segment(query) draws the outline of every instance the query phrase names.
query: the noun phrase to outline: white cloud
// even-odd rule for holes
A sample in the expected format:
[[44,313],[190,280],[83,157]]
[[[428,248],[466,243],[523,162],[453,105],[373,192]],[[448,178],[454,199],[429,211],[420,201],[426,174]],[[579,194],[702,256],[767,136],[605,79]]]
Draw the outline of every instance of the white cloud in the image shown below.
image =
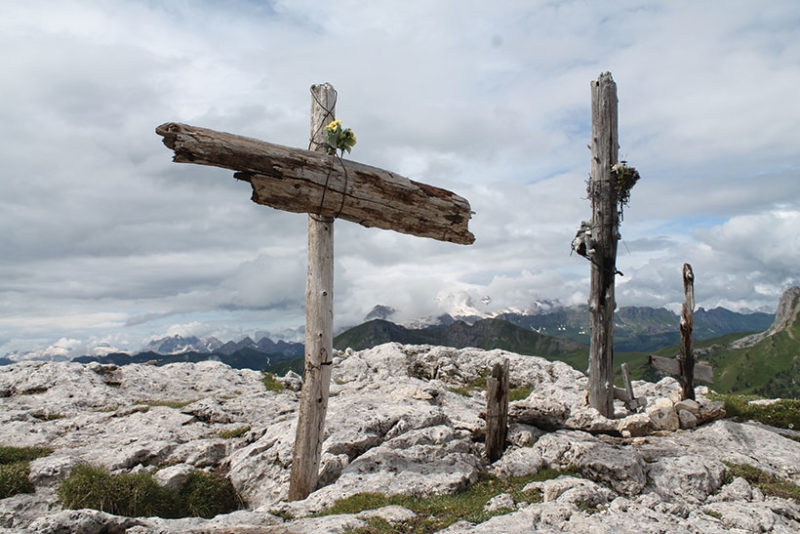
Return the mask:
[[0,5],[0,58],[3,62],[0,147],[3,191],[0,206],[0,352],[51,346],[61,338],[132,343],[180,324],[224,336],[261,330],[277,331],[301,327],[305,268],[305,217],[251,204],[249,187],[222,170],[175,164],[152,130],[163,121],[177,120],[303,147],[308,135],[309,85],[329,79],[339,91],[338,114],[360,139],[352,158],[457,191],[473,203],[475,246],[461,247],[340,223],[336,227],[336,325],[357,323],[376,303],[390,304],[409,316],[447,311],[445,303],[492,297],[489,308],[522,307],[539,298],[584,303],[588,286],[588,263],[568,252],[578,222],[590,216],[583,185],[589,171],[589,80],[610,69],[619,85],[621,154],[642,172],[623,222],[618,303],[670,305],[681,300],[680,265],[690,260],[698,274],[698,297],[702,305],[773,306],[785,285],[797,282],[798,240],[791,231],[800,205],[796,88],[800,79],[800,39],[794,2],[704,4],[693,2],[619,2],[612,4],[573,2],[503,2],[496,4],[410,1],[397,4],[308,2],[164,4],[29,1]]

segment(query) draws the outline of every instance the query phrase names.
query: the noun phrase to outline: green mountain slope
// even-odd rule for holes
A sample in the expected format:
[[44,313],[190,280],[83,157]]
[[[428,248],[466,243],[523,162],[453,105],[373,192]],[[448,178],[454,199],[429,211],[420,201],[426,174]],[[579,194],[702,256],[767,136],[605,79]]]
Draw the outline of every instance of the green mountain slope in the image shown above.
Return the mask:
[[[622,307],[615,313],[614,346],[616,352],[638,351],[642,352],[651,351],[680,342],[680,336],[678,327],[680,319],[678,315],[664,308],[640,307]],[[542,334],[571,340],[588,345],[590,341],[590,314],[586,308],[573,307],[559,309],[548,313],[536,315],[525,315],[510,313],[500,315],[499,318],[527,329],[534,330]],[[700,340],[712,339],[729,333],[762,331],[768,329],[775,315],[764,313],[741,314],[722,308],[707,310],[701,308],[695,312],[695,339]]]
[[409,329],[387,321],[376,319],[353,328],[341,334],[334,339],[334,347],[341,349],[349,347],[355,350],[360,350],[388,342],[397,342],[407,344],[425,344],[449,346],[457,348],[472,347],[487,349],[499,348],[521,354],[534,355],[565,361],[571,364],[586,360],[588,350],[586,346],[573,341],[546,336],[499,319],[487,319],[478,321],[472,325],[459,321],[446,326],[434,326],[421,329]]
[[[709,363],[713,366],[715,382],[711,387],[721,393],[755,394],[771,398],[800,398],[800,288],[791,288],[782,296],[773,325],[765,332],[748,336],[743,333],[727,335],[695,343],[695,360]],[[624,353],[615,355],[615,366],[625,360],[629,361],[632,377],[653,380],[659,376],[647,365],[647,353]],[[677,344],[658,350],[654,354],[667,357],[674,357],[680,352]]]

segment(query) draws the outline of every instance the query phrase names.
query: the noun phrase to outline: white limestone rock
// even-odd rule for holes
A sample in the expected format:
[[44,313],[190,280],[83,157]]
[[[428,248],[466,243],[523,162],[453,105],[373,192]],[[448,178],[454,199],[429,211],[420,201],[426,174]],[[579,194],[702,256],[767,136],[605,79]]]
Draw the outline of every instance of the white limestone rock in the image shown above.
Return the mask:
[[[450,492],[472,484],[486,467],[482,443],[484,400],[477,391],[465,397],[447,389],[468,385],[499,361],[509,360],[512,387],[533,387],[528,399],[510,403],[515,414],[544,426],[554,425],[555,432],[512,418],[507,451],[488,470],[500,476],[528,474],[546,467],[574,467],[584,476],[541,483],[548,502],[533,504],[517,503],[518,509],[480,524],[455,523],[446,532],[744,532],[743,528],[771,528],[776,532],[800,530],[800,507],[790,501],[765,496],[740,478],[721,488],[720,462],[746,463],[782,478],[800,481],[800,444],[768,427],[723,420],[681,432],[657,432],[648,413],[629,413],[618,403],[618,417],[606,419],[584,404],[585,375],[563,364],[501,351],[388,344],[364,351],[346,351],[336,356],[322,453],[320,486],[305,501],[286,502],[299,397],[297,391],[266,392],[259,372],[233,369],[217,362],[152,366],[28,362],[0,367],[0,445],[46,445],[56,449],[53,455],[32,461],[30,478],[37,492],[0,500],[0,532],[56,532],[60,529],[127,530],[132,533],[215,532],[339,532],[365,525],[366,514],[283,520],[267,513],[274,508],[305,516],[343,497],[365,491],[427,495]],[[99,464],[115,472],[156,472],[157,477],[166,478],[172,463],[184,464],[173,470],[228,469],[232,482],[250,503],[250,509],[207,519],[114,518],[90,511],[60,511],[54,488],[80,462]],[[635,394],[653,406],[677,403],[681,410],[702,417],[719,417],[721,407],[699,396],[697,405],[679,400],[680,386],[671,378],[653,384],[633,382]],[[219,432],[247,426],[252,428],[237,439],[219,439]],[[715,517],[715,507],[732,514],[728,526]],[[412,512],[402,509],[386,514],[404,522]],[[752,523],[738,519],[761,505]],[[289,374],[283,384],[300,383]],[[189,403],[177,408],[161,403]]]
[[673,407],[673,402],[668,399],[663,398],[659,398],[645,410],[653,427],[658,430],[669,431],[671,432],[680,429],[680,422],[678,416]]
[[514,510],[518,507],[511,495],[507,493],[501,493],[490,499],[486,502],[483,508],[485,512],[496,512],[504,510],[508,510],[509,511]]
[[174,491],[180,490],[184,485],[193,471],[195,471],[193,466],[186,464],[175,464],[159,470],[154,474],[154,478],[161,486]]
[[686,501],[696,503],[703,503],[708,496],[716,491],[721,487],[726,469],[725,465],[716,460],[706,458],[702,456],[689,454],[673,457],[662,457],[647,466],[647,478],[654,491],[667,501]]

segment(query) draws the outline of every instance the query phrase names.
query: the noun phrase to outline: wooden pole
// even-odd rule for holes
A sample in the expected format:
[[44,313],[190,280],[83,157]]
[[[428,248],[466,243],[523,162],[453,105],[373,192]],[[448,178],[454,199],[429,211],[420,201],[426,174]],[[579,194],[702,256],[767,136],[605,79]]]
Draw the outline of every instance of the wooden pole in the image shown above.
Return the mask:
[[489,462],[494,462],[502,456],[504,450],[507,433],[508,401],[509,365],[508,359],[501,363],[496,363],[492,369],[491,376],[487,378],[486,436],[485,441],[486,455]]
[[[289,500],[303,499],[316,489],[322,444],[322,436],[327,408],[331,373],[333,328],[333,217],[308,214],[308,262],[306,290],[305,365],[290,482]],[[326,151],[324,126],[335,118],[336,91],[329,83],[312,86],[311,129],[311,151]]]
[[685,300],[683,304],[680,324],[681,340],[680,372],[682,380],[682,397],[685,399],[695,399],[693,382],[694,378],[693,327],[694,306],[695,306],[693,285],[694,277],[692,267],[687,263],[683,265],[683,281],[685,296]]
[[614,388],[613,383],[613,329],[615,302],[614,287],[618,233],[617,193],[615,180],[612,174],[612,166],[618,162],[617,87],[610,73],[605,73],[591,83],[592,119],[591,165],[592,235],[595,241],[595,253],[592,258],[591,285],[589,304],[592,330],[589,364],[589,404],[605,416],[613,417]]

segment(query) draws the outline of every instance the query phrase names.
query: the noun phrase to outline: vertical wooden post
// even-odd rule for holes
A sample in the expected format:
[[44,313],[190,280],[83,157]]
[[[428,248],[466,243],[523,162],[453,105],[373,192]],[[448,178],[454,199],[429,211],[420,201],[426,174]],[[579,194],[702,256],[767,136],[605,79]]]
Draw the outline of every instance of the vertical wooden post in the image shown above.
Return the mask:
[[499,459],[503,455],[507,433],[509,364],[507,359],[502,363],[496,363],[492,369],[491,376],[487,378],[486,436],[485,441],[486,455],[490,463]]
[[627,362],[621,363],[621,368],[627,399],[628,404],[629,402],[629,407],[635,404],[635,399],[631,383],[629,367]]
[[[305,359],[304,374],[290,482],[289,500],[303,499],[316,489],[321,451],[322,437],[328,402],[332,358],[333,316],[333,218],[308,214],[308,260],[306,292]],[[329,83],[312,86],[311,127],[311,151],[327,151],[324,126],[335,118],[336,91]]]
[[618,222],[616,180],[612,173],[612,166],[618,162],[618,133],[616,85],[610,73],[605,73],[591,83],[592,119],[591,165],[592,235],[595,242],[595,253],[592,258],[591,285],[589,304],[592,330],[589,364],[589,404],[605,416],[613,418],[613,330],[615,301],[614,290],[618,233]]
[[693,271],[690,264],[687,263],[683,265],[683,281],[685,296],[685,300],[683,304],[680,324],[681,340],[680,372],[682,380],[682,395],[683,399],[695,399],[693,382],[694,382],[693,326],[694,294],[693,284],[694,278]]

